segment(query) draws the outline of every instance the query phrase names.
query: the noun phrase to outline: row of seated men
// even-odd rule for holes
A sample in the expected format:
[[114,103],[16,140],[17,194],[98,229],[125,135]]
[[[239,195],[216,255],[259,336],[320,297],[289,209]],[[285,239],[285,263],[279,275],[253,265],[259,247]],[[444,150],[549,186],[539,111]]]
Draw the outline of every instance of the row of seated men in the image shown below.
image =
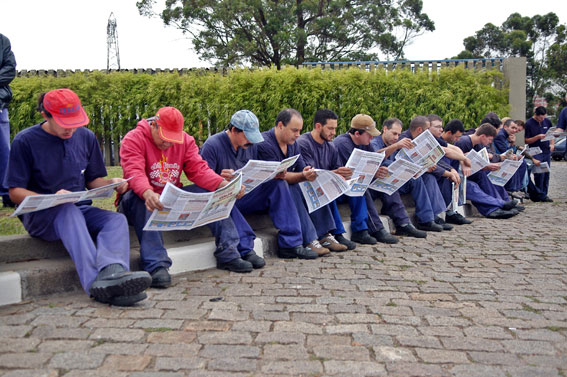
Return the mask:
[[[294,166],[245,195],[243,186],[229,218],[208,225],[215,237],[217,267],[241,273],[264,267],[266,261],[253,251],[255,235],[243,216],[254,212],[267,212],[278,230],[277,255],[281,258],[315,259],[330,254],[354,249],[356,244],[397,243],[400,237],[426,238],[428,232],[441,232],[472,222],[458,213],[447,209],[451,199],[452,183],[459,184],[462,176],[470,175],[470,161],[465,155],[470,149],[491,145],[497,131],[491,124],[481,124],[472,135],[461,136],[465,131],[462,122],[454,119],[443,128],[442,119],[435,115],[414,117],[405,132],[399,119],[391,118],[384,121],[381,134],[370,115],[359,114],[352,118],[348,132],[335,137],[338,117],[332,110],[322,109],[315,114],[312,131],[300,134],[304,126],[302,114],[293,109],[284,109],[277,116],[272,129],[260,133],[258,118],[247,109],[234,113],[225,130],[209,137],[200,151],[193,137],[183,131],[184,117],[175,107],[162,107],[153,117],[141,120],[122,140],[120,155],[124,178],[106,179],[107,174],[95,135],[85,127],[90,121],[77,95],[69,89],[57,89],[40,95],[37,109],[45,120],[18,133],[12,143],[8,168],[4,182],[9,189],[11,200],[19,204],[29,195],[72,192],[122,182],[116,189],[118,212],[107,211],[91,206],[90,202],[67,204],[21,215],[20,219],[30,235],[47,240],[61,240],[75,264],[83,289],[97,301],[114,305],[131,305],[146,298],[147,287],[166,288],[172,284],[168,269],[172,264],[159,231],[143,231],[152,211],[164,209],[159,196],[168,182],[187,191],[196,192],[213,191],[228,184],[235,172],[251,159],[277,161],[299,154]],[[383,152],[386,156],[375,177],[385,177],[400,148],[412,148],[412,139],[429,129],[444,148],[445,157],[420,178],[410,180],[398,191],[390,195],[370,190],[360,197],[341,196],[337,201],[347,202],[350,209],[351,239],[347,239],[336,201],[309,214],[298,183],[317,178],[316,168],[331,170],[348,180],[354,172],[344,166],[354,149]],[[496,219],[507,218],[518,214],[524,208],[509,198],[505,190],[491,184],[483,170],[467,178],[467,196],[483,215]],[[141,271],[129,271],[128,223],[133,226],[140,244]],[[411,194],[416,204],[416,227],[411,222],[399,194]],[[374,199],[381,199],[381,213],[392,218],[395,225],[394,235],[384,230]],[[180,179],[183,173],[194,184],[183,186]]]

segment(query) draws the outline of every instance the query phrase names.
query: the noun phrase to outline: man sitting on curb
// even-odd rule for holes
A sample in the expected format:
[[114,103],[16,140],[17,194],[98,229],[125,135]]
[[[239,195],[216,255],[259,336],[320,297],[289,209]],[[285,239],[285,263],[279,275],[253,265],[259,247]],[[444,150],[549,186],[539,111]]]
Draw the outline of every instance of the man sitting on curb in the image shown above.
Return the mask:
[[[384,237],[388,236],[397,240],[397,238],[387,232],[384,228],[378,212],[374,203],[374,199],[378,198],[382,203],[382,213],[389,216],[393,220],[396,227],[396,235],[409,236],[419,238],[426,238],[426,233],[418,230],[411,224],[404,206],[398,192],[388,195],[384,193],[373,190],[367,190],[364,195],[369,219],[369,230],[372,234],[382,238],[380,242],[393,243]],[[381,134],[376,128],[374,120],[368,115],[364,114],[358,114],[351,121],[351,126],[350,130],[336,138],[333,142],[337,149],[340,163],[344,165],[348,160],[354,149],[357,148],[366,151],[375,152],[375,148],[370,144],[376,134],[379,139]],[[388,168],[381,165],[376,174],[377,177],[384,178],[388,173]],[[368,235],[372,238],[377,239],[372,236]]]
[[[121,178],[104,179],[107,174],[100,149],[94,133],[84,127],[90,122],[77,95],[69,89],[56,89],[41,95],[38,102],[38,110],[44,118],[43,122],[19,132],[13,140],[7,173],[4,181],[13,202],[19,204],[29,195],[48,194],[59,194],[97,188],[108,184],[122,182]],[[30,235],[49,241],[61,240],[74,262],[83,289],[98,301],[120,306],[129,306],[148,297],[144,291],[151,283],[151,276],[145,271],[129,272],[129,262],[130,250],[127,221],[123,215],[93,207],[88,202],[68,203],[39,211],[23,214],[19,218]],[[118,192],[124,192],[129,186],[125,183],[117,187]]]
[[[255,144],[260,143],[264,140],[259,130],[259,123],[256,115],[248,110],[240,110],[233,114],[226,130],[213,135],[207,139],[201,149],[201,154],[203,158],[215,172],[228,180],[233,179],[234,171],[243,167],[250,160],[257,159]],[[302,255],[302,234],[298,215],[293,202],[287,182],[281,179],[273,179],[260,185],[237,201],[233,210],[246,214],[267,210],[274,225],[278,230],[278,244],[281,249],[288,250],[294,254]],[[253,248],[254,234],[250,235],[238,229],[240,236],[240,249],[249,249]],[[257,256],[256,268],[260,268],[260,261]]]
[[[180,179],[183,172],[194,185],[184,186],[184,190],[192,192],[201,192],[212,191],[225,186],[228,182],[209,168],[206,162],[201,158],[193,137],[183,131],[184,119],[179,110],[173,107],[162,107],[153,118],[139,120],[136,128],[127,133],[123,139],[120,154],[124,177],[131,178],[129,182],[131,190],[120,197],[118,210],[125,214],[129,222],[134,228],[140,244],[141,267],[152,274],[152,287],[165,288],[171,285],[171,279],[168,269],[172,263],[163,244],[162,234],[158,231],[143,231],[144,226],[155,209],[162,210],[163,206],[159,199],[167,181],[178,187],[182,186]],[[215,253],[218,268],[236,272],[250,272],[253,268],[253,264],[245,259],[254,256],[251,249],[238,250],[240,239],[236,227],[247,228],[249,233],[254,234],[240,213],[232,211],[230,218],[212,223],[208,225],[215,237],[217,247]]]
[[[331,211],[327,205],[309,214],[300,188],[297,183],[307,180],[313,181],[317,175],[312,167],[306,165],[300,153],[300,147],[296,141],[303,126],[303,118],[297,110],[288,108],[281,111],[277,116],[274,128],[261,134],[265,140],[257,145],[258,159],[270,161],[280,161],[296,155],[300,155],[294,165],[288,169],[284,178],[290,186],[290,191],[298,213],[303,234],[303,242],[306,246],[306,251],[314,251],[320,256],[327,254],[331,251],[319,243],[319,236],[334,231],[335,226]],[[284,258],[293,256],[296,251],[289,253],[280,249],[278,255]]]

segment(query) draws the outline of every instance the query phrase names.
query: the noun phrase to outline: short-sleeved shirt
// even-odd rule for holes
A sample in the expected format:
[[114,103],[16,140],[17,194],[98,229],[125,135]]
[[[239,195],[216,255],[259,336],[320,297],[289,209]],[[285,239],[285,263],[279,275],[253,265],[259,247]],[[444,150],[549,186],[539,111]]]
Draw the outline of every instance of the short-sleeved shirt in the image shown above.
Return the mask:
[[100,177],[105,177],[107,173],[99,145],[93,132],[84,127],[78,127],[72,137],[65,140],[48,133],[42,128],[40,123],[18,133],[14,139],[11,148],[8,166],[3,186],[10,188],[24,188],[42,194],[53,194],[62,189],[74,192],[85,190],[86,184]]
[[345,165],[349,158],[355,148],[360,149],[366,151],[374,152],[375,150],[371,144],[367,145],[356,145],[352,140],[349,132],[337,136],[333,142],[333,143],[338,153],[338,161],[341,166],[345,166]]
[[[463,152],[465,154],[466,154],[473,149],[472,138],[468,135],[463,135],[465,136],[461,136],[455,143],[455,146],[459,147]],[[453,160],[452,165],[455,169],[458,167],[458,161]],[[479,150],[482,149],[481,147]],[[476,147],[475,150],[477,149]]]
[[257,155],[259,160],[274,161],[282,161],[287,158],[292,157],[296,155],[300,155],[295,164],[288,169],[289,172],[302,172],[305,167],[307,166],[301,156],[301,151],[297,142],[287,146],[287,154],[284,154],[281,149],[276,138],[275,132],[275,128],[262,133],[264,141],[257,144]]
[[307,132],[300,136],[297,142],[300,147],[303,160],[308,165],[318,169],[334,170],[340,167],[338,159],[338,154],[335,147],[331,142],[325,141],[321,144],[314,140],[310,132]]
[[229,137],[225,131],[213,135],[206,140],[201,149],[201,156],[208,164],[210,168],[218,174],[220,174],[223,169],[230,169],[237,170],[243,167],[251,159],[256,159],[256,147],[253,145],[246,149],[240,147],[235,151],[232,145]]
[[[541,123],[537,122],[532,116],[525,124],[525,139],[530,138],[540,134],[545,134],[548,129],[552,127],[551,121],[546,117]],[[550,153],[550,141],[544,141],[538,140],[533,143],[529,144],[530,147],[539,147],[545,155]]]

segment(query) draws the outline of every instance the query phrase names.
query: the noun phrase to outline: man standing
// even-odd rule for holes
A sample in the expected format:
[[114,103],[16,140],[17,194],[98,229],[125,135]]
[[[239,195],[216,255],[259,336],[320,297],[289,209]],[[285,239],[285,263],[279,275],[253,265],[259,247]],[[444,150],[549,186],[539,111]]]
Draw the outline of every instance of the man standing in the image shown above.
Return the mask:
[[[554,149],[554,140],[546,141],[542,141],[545,137],[547,130],[552,127],[551,121],[546,117],[547,111],[545,107],[540,106],[535,109],[533,117],[526,121],[525,126],[525,141],[531,148],[538,147],[542,150],[542,153],[534,156],[533,157],[542,163],[547,162],[550,167],[551,164],[551,153]],[[534,181],[535,185],[545,196],[542,202],[552,202],[553,200],[547,196],[548,192],[550,173],[539,173],[534,175]]]
[[[299,258],[316,257],[316,253],[307,253],[302,246],[302,234],[298,214],[292,199],[288,183],[282,179],[273,179],[262,184],[236,201],[236,208],[232,211],[239,211],[244,214],[259,212],[267,210],[274,225],[278,230],[278,246],[284,253],[297,255]],[[255,114],[248,110],[240,110],[233,114],[226,130],[213,135],[206,140],[201,150],[202,157],[216,173],[228,180],[233,179],[234,171],[243,167],[250,160],[257,159],[255,144],[260,143],[264,140],[259,130],[259,123]],[[239,249],[251,249],[255,238],[238,228],[240,237]],[[257,255],[250,260],[257,269],[265,264]]]
[[0,33],[0,124],[0,192],[4,207],[14,207],[14,203],[10,199],[8,192],[8,188],[2,185],[3,180],[6,173],[6,169],[10,152],[10,126],[9,121],[8,106],[12,98],[12,93],[9,84],[15,78],[16,72],[16,63],[14,55],[12,51],[9,39]]
[[[144,231],[143,227],[155,209],[162,210],[163,206],[159,199],[161,193],[168,182],[178,187],[182,186],[180,178],[183,172],[193,184],[182,188],[187,191],[196,192],[213,191],[229,183],[209,168],[206,162],[201,158],[193,137],[183,131],[184,119],[179,110],[173,107],[162,107],[153,118],[141,120],[134,129],[127,133],[123,139],[120,154],[124,177],[130,178],[130,190],[120,198],[118,210],[125,214],[129,222],[134,228],[140,244],[141,267],[152,274],[152,287],[165,288],[171,285],[171,279],[168,270],[172,263],[163,244],[162,234],[158,231]],[[253,268],[252,263],[245,260],[245,256],[250,253],[252,249],[238,250],[240,239],[236,227],[247,230],[253,236],[252,231],[240,213],[233,211],[230,218],[212,223],[208,225],[216,239],[217,248],[215,252],[218,268],[225,269],[236,272],[250,272]]]
[[[374,199],[379,198],[382,204],[382,212],[392,218],[396,227],[396,235],[416,237],[417,238],[426,238],[426,233],[418,230],[411,224],[404,206],[398,192],[388,195],[384,193],[372,190],[367,190],[364,196],[367,208],[369,220],[369,231],[376,236],[376,232],[392,236],[386,232],[380,219],[379,214],[374,203]],[[364,114],[358,114],[351,121],[351,127],[349,131],[337,137],[333,143],[336,147],[339,154],[339,160],[341,164],[345,164],[355,148],[372,152],[376,151],[374,147],[371,143],[372,140],[381,138],[380,132],[376,128],[374,120],[368,115]],[[388,174],[387,162],[383,161],[381,166],[376,173],[376,177],[383,178]],[[412,144],[409,140],[403,143]]]
[[[13,141],[4,185],[9,188],[11,200],[18,205],[28,196],[42,194],[59,194],[97,188],[108,184],[122,182],[121,178],[104,179],[107,174],[100,149],[94,133],[84,127],[90,122],[77,95],[69,89],[57,89],[41,95],[38,102],[38,110],[44,118],[43,122],[19,132]],[[98,301],[121,306],[131,305],[147,297],[144,291],[150,284],[151,279],[147,271],[129,272],[129,248],[128,225],[125,217],[121,214],[92,207],[90,201],[75,203],[67,203],[39,211],[23,214],[19,218],[30,235],[49,241],[61,240],[75,264],[83,289]],[[128,187],[127,182],[116,189],[120,194]]]

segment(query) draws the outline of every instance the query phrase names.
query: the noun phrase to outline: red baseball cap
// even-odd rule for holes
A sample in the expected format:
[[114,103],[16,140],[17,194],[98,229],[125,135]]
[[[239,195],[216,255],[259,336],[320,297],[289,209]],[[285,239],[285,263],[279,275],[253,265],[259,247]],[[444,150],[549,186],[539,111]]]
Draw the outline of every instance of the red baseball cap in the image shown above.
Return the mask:
[[183,133],[184,120],[183,116],[179,110],[173,107],[164,107],[159,109],[155,116],[155,120],[159,127],[159,135],[163,140],[174,143],[183,144],[184,140]]
[[78,96],[72,90],[65,88],[61,89],[56,89],[46,93],[43,100],[43,106],[53,117],[59,126],[69,129],[70,128],[76,128],[84,126],[89,123],[89,119],[84,109]]

